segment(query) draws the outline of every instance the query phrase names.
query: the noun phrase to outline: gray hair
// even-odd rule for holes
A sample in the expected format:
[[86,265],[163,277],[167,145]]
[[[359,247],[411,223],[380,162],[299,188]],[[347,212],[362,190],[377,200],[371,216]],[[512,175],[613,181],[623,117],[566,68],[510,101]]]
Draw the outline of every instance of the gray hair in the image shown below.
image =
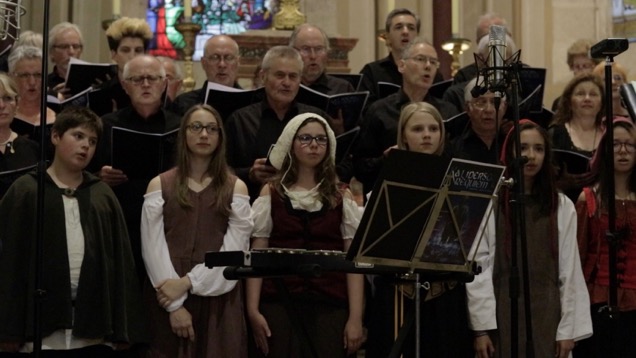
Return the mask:
[[290,37],[289,44],[290,47],[295,47],[295,44],[298,36],[300,32],[304,29],[317,29],[321,34],[323,36],[325,49],[328,51],[330,48],[328,35],[324,32],[324,30],[317,26],[311,24],[305,23],[296,27],[292,33]]
[[147,55],[143,54],[145,55],[139,55],[126,62],[124,66],[123,73],[123,78],[125,79],[129,77],[130,67],[130,63],[135,60],[148,59],[155,61],[159,64],[160,72],[160,76],[161,76],[165,79],[166,75],[165,70],[160,60],[159,60],[155,57],[151,55]]
[[288,58],[294,60],[299,64],[300,68],[300,72],[302,72],[303,66],[303,62],[299,52],[292,47],[288,46],[274,46],[268,50],[263,58],[261,67],[263,71],[267,71],[271,66],[273,61],[278,58]]
[[408,59],[411,55],[411,54],[413,47],[420,44],[424,44],[433,47],[433,46],[429,41],[422,37],[416,37],[408,44],[402,53],[402,57],[400,57],[404,60]]
[[49,51],[51,51],[56,44],[56,37],[60,34],[68,30],[74,30],[78,35],[80,40],[80,44],[83,44],[83,37],[81,32],[78,26],[69,22],[62,22],[57,24],[50,30],[49,35]]
[[[493,12],[489,12],[482,15],[478,20],[476,28],[476,41],[479,42],[483,37],[489,33],[489,26],[495,24],[503,26],[507,26],[507,23],[505,19],[499,15]],[[484,33],[483,28],[486,27],[486,31]],[[509,33],[507,29],[505,30]]]
[[20,60],[42,60],[42,50],[39,48],[31,46],[18,46],[13,49],[10,54],[8,60],[8,64],[9,72],[12,73],[14,72],[16,65]]
[[[485,62],[488,57],[490,48],[489,47],[489,39],[488,35],[481,38],[477,47],[477,53],[482,57]],[[517,47],[514,41],[510,35],[506,33],[506,50],[505,57],[508,58],[512,56],[517,51]]]
[[15,43],[15,47],[22,46],[31,46],[39,48],[42,48],[43,43],[43,39],[42,34],[32,31],[29,30],[22,32]]
[[175,61],[171,58],[164,56],[156,56],[155,58],[161,62],[162,64],[167,63],[171,63],[174,65],[176,78],[174,79],[183,79],[183,72],[181,66]]

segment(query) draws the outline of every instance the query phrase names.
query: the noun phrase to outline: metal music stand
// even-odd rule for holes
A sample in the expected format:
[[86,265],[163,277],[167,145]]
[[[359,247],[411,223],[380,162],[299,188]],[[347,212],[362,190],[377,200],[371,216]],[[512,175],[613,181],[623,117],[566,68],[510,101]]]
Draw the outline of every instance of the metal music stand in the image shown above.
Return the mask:
[[[407,271],[417,274],[425,281],[454,280],[466,282],[472,281],[474,256],[469,258],[469,253],[474,244],[478,246],[481,239],[478,235],[480,225],[492,212],[491,202],[498,191],[505,168],[501,166],[458,159],[449,160],[443,157],[391,149],[376,184],[348,253],[347,258],[357,263],[372,264],[395,267],[397,272]],[[416,356],[419,356],[419,299],[415,296]],[[403,327],[413,325],[410,316]],[[401,344],[402,330],[395,344]]]

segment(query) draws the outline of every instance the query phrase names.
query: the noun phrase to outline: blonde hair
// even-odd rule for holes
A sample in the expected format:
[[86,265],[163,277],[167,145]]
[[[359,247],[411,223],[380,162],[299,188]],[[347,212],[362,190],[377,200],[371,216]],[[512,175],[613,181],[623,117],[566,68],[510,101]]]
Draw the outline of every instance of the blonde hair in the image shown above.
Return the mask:
[[423,113],[431,115],[440,127],[440,142],[438,147],[433,154],[440,155],[444,152],[445,138],[445,130],[442,116],[436,108],[430,104],[425,102],[413,102],[403,107],[400,113],[397,136],[397,144],[399,149],[409,150],[405,142],[403,137],[406,125],[415,113]]
[[153,35],[149,25],[144,19],[123,17],[112,23],[106,31],[107,40],[111,51],[117,51],[117,50],[122,39],[127,37],[140,38],[143,42],[144,50],[148,49],[149,41],[152,39]]
[[[627,80],[627,69],[623,66],[616,62],[612,62],[612,73],[621,75],[623,77],[623,81],[626,82]],[[604,78],[605,74],[605,63],[601,61],[593,70],[593,74],[597,75],[600,79]]]

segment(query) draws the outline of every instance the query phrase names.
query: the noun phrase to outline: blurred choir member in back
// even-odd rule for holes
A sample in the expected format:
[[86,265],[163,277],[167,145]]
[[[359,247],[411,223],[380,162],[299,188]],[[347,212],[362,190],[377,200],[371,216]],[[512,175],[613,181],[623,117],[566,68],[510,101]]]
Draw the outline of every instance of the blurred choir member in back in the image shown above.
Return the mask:
[[[598,64],[603,60],[596,58],[591,58],[589,54],[590,53],[590,49],[595,43],[589,39],[578,39],[567,49],[567,64],[574,77],[586,74],[591,73],[597,64]],[[559,101],[562,96],[559,96],[554,100],[551,108],[553,112],[557,112]]]
[[[17,119],[36,126],[40,126],[40,114],[42,90],[42,52],[40,48],[29,46],[21,46],[13,49],[9,57],[9,68],[10,74],[17,84],[18,92],[18,102],[16,116]],[[55,122],[55,112],[48,108],[46,110],[46,123],[49,124]],[[17,132],[21,135],[31,135],[31,133],[25,133]]]
[[[606,103],[603,93],[604,86],[598,77],[592,73],[588,73],[576,77],[570,81],[564,90],[550,126],[549,132],[554,148],[576,152],[591,158],[596,151],[604,130],[602,120]],[[571,200],[576,201],[583,187],[592,183],[595,174],[590,171],[580,174],[569,173],[566,162],[564,167],[560,168],[557,185]]]
[[167,83],[166,93],[167,97],[165,101],[165,105],[168,106],[173,102],[180,93],[183,82],[183,73],[180,65],[172,59],[168,57],[162,56],[155,57],[160,61],[166,73],[166,77]]
[[83,49],[83,39],[82,34],[78,26],[69,22],[63,22],[54,26],[49,33],[49,57],[54,66],[51,73],[48,74],[47,83],[50,89],[54,92],[58,92],[63,89],[71,57],[80,59]]
[[247,332],[244,317],[241,281],[227,280],[223,277],[224,266],[208,269],[203,262],[207,251],[248,250],[253,224],[247,187],[241,180],[231,174],[225,158],[225,135],[220,115],[213,108],[206,105],[196,105],[188,111],[181,122],[177,146],[177,158],[176,167],[152,179],[148,186],[143,206],[141,227],[143,256],[150,282],[146,281],[144,293],[150,317],[152,338],[149,356],[166,358],[177,357],[205,358],[224,357],[247,357]]
[[[581,342],[575,349],[575,357],[599,357],[603,356],[632,357],[636,356],[636,343],[631,333],[636,327],[636,176],[636,130],[630,119],[618,117],[614,121],[614,136],[613,140],[614,164],[614,173],[607,170],[608,158],[603,158],[603,151],[597,151],[593,163],[599,174],[598,181],[591,186],[584,188],[576,205],[578,216],[578,239],[583,271],[589,292],[594,333],[592,337]],[[607,316],[607,306],[609,302],[609,251],[606,233],[608,229],[608,195],[615,195],[615,227],[618,234],[617,255],[617,269],[618,281],[617,302],[619,313],[613,324]],[[609,183],[614,180],[614,193],[607,193]],[[606,141],[605,136],[599,148],[604,148]],[[611,329],[616,324],[620,329]]]
[[[620,93],[620,87],[627,82],[627,70],[623,66],[616,62],[612,62],[612,81],[611,79],[612,93],[611,104],[614,117],[620,116],[629,118],[630,116],[628,111],[622,104]],[[600,63],[594,68],[593,73],[599,77],[604,85],[605,83],[605,62]],[[607,103],[610,103],[608,98]]]
[[[201,59],[201,65],[206,75],[207,81],[203,82],[200,88],[181,94],[176,98],[171,107],[174,112],[182,115],[195,105],[204,103],[206,95],[207,82],[211,82],[230,87],[241,89],[237,81],[238,69],[240,62],[239,47],[235,40],[226,35],[216,35],[205,41],[203,57]],[[227,123],[227,118],[222,119]]]
[[[259,197],[253,205],[255,227],[252,236],[252,248],[259,249],[270,247],[297,249],[347,251],[359,223],[360,212],[349,190],[339,184],[335,166],[335,136],[326,119],[314,113],[303,113],[290,120],[272,150],[270,161],[277,170],[275,178],[264,186]],[[329,272],[315,278],[290,277],[282,280],[291,297],[292,306],[286,304],[277,293],[272,279],[247,279],[247,312],[257,346],[265,357],[294,357],[309,356],[307,352],[311,350],[316,357],[347,357],[354,354],[363,342],[364,281],[362,275]],[[303,336],[309,344],[303,344]]]
[[331,95],[340,93],[353,92],[353,87],[348,81],[332,76],[326,74],[326,69],[329,51],[330,52],[329,39],[324,31],[316,26],[307,23],[297,26],[290,37],[289,46],[295,48],[300,54],[304,63],[301,83],[305,86],[325,94]]
[[[18,91],[15,83],[6,73],[0,73],[0,172],[19,169],[31,166],[37,163],[39,156],[39,147],[37,143],[29,139],[24,136],[20,136],[10,128],[16,112]],[[0,200],[15,178],[9,175],[5,177],[0,176]]]
[[91,108],[95,110],[98,115],[105,115],[130,106],[131,102],[129,96],[124,89],[122,82],[125,80],[123,72],[125,64],[130,60],[136,56],[144,54],[147,50],[153,34],[147,22],[143,19],[123,17],[114,21],[106,31],[106,34],[111,56],[111,60],[117,64],[118,68],[118,75],[114,77],[109,81],[100,85],[101,93],[99,99],[99,105],[91,102]]
[[[475,260],[481,269],[472,282],[466,284],[470,325],[474,335],[474,347],[478,358],[512,357],[511,348],[516,349],[520,357],[526,357],[526,317],[523,287],[528,286],[532,321],[533,350],[536,357],[549,357],[568,358],[577,341],[592,336],[592,325],[589,309],[589,300],[582,272],[576,237],[577,218],[573,203],[556,188],[550,139],[545,129],[530,120],[522,120],[520,124],[520,138],[521,156],[527,157],[527,163],[523,165],[525,228],[527,237],[529,282],[524,284],[522,276],[518,283],[519,291],[518,302],[518,347],[511,347],[510,304],[510,276],[514,274],[511,270],[511,240],[519,240],[514,227],[511,203],[512,188],[504,187],[499,199],[499,220],[493,215],[481,225],[485,228],[484,239],[477,249]],[[513,175],[516,161],[514,129],[510,129],[502,149],[501,162],[508,167],[506,175]],[[515,254],[521,259],[520,248]]]

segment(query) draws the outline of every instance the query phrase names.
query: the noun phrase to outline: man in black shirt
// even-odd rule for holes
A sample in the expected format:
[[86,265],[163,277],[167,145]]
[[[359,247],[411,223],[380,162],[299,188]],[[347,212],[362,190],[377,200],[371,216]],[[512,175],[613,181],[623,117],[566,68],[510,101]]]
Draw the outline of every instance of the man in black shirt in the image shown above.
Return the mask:
[[[510,123],[503,120],[507,109],[507,104],[506,97],[502,98],[498,111],[495,110],[494,103],[494,94],[489,91],[473,99],[471,92],[476,84],[476,78],[466,84],[464,97],[466,110],[469,120],[469,125],[463,133],[452,140],[448,151],[453,157],[486,163],[497,164],[502,140],[505,135],[503,128],[509,128]],[[498,122],[501,129],[498,134],[497,126]],[[495,140],[499,134],[500,140]]]
[[49,37],[49,56],[54,66],[52,72],[48,74],[47,83],[49,88],[56,92],[61,90],[65,81],[69,63],[70,57],[80,58],[83,48],[83,43],[81,31],[76,25],[68,22],[63,22],[56,25],[50,30]]
[[[360,72],[363,76],[359,90],[362,91],[369,91],[370,93],[367,103],[367,108],[375,101],[381,98],[378,89],[378,82],[386,82],[398,85],[402,85],[402,74],[398,69],[398,63],[402,56],[402,53],[408,45],[420,32],[420,21],[416,14],[405,8],[400,8],[392,10],[387,16],[385,26],[385,42],[390,51],[389,55],[385,58],[366,64]],[[438,82],[443,80],[441,74],[435,72],[434,77],[434,82]]]
[[[122,207],[128,230],[137,269],[141,280],[145,279],[144,263],[141,257],[140,230],[141,211],[147,186],[150,179],[159,174],[158,172],[148,173],[142,177],[129,176],[121,170],[111,166],[112,162],[111,133],[112,127],[120,127],[140,132],[162,134],[178,128],[180,123],[180,117],[163,109],[163,94],[167,84],[165,71],[160,61],[150,55],[143,55],[132,58],[124,67],[122,74],[122,84],[131,101],[131,105],[102,117],[104,128],[104,138],[100,143],[90,167],[96,169],[99,177],[107,184],[112,187]],[[140,155],[139,153],[154,153],[159,157],[158,148],[147,148],[138,145],[134,147],[138,154],[131,150],[130,157]],[[170,162],[163,167],[171,167]]]
[[[406,103],[422,101],[428,102],[438,109],[444,119],[449,118],[459,113],[452,105],[432,96],[428,91],[433,83],[439,64],[436,51],[433,46],[422,38],[416,38],[404,51],[401,58],[398,62],[398,68],[403,77],[402,88],[396,93],[377,101],[370,106],[361,124],[361,129],[354,152],[354,173],[356,178],[363,183],[365,193],[370,191],[380,171],[384,157],[390,148],[395,146],[397,141],[397,126],[401,109]],[[447,128],[447,132],[456,132],[451,128]]]
[[[207,40],[204,46],[204,53],[201,59],[201,65],[206,74],[207,81],[217,83],[229,87],[240,88],[237,82],[238,69],[240,60],[238,44],[230,37],[226,35],[216,35]],[[190,91],[177,96],[171,107],[174,112],[183,115],[191,107],[197,104],[202,104],[205,99],[207,82],[204,82],[201,88]]]
[[247,184],[252,200],[258,197],[261,185],[273,176],[276,169],[267,163],[267,156],[271,145],[275,143],[289,120],[298,114],[312,112],[328,118],[327,114],[317,108],[294,102],[301,81],[303,62],[299,53],[291,47],[285,46],[275,46],[269,50],[263,58],[261,74],[266,98],[262,101],[242,108],[231,114],[226,122],[228,164],[234,169],[237,176]]

